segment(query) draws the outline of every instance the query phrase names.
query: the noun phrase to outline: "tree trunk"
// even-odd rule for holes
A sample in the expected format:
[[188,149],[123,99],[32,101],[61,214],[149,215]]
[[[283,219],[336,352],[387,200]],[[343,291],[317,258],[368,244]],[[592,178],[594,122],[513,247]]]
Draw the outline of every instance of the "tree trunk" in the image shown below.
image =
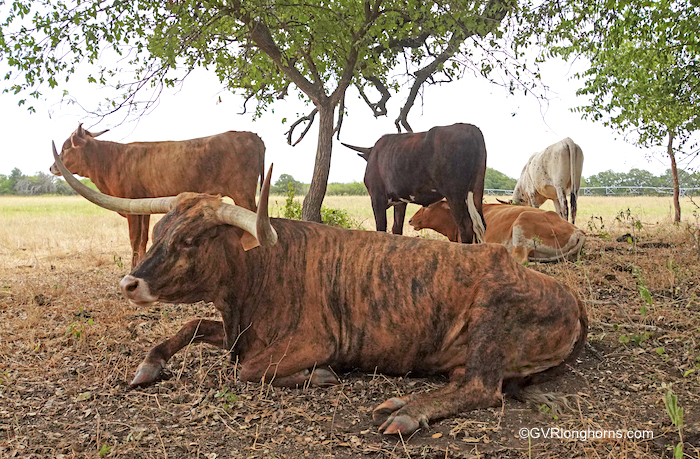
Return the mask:
[[674,222],[678,223],[681,219],[681,211],[679,199],[680,194],[679,183],[676,161],[672,146],[674,135],[672,132],[669,132],[669,138],[667,148],[667,153],[671,160],[671,166],[673,181],[673,189],[674,217]]
[[302,220],[306,221],[321,222],[321,207],[326,191],[331,159],[332,144],[332,140],[334,128],[334,116],[335,106],[330,103],[322,105],[317,105],[319,117],[319,129],[317,151],[313,175],[308,193],[303,201],[302,214]]

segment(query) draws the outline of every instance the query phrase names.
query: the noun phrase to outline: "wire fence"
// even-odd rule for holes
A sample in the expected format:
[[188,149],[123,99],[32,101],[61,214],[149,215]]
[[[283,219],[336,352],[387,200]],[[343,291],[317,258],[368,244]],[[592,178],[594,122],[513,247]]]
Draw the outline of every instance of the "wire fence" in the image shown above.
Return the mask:
[[[603,186],[601,187],[581,187],[578,195],[591,196],[633,196],[637,195],[656,196],[665,196],[673,194],[673,187],[633,186]],[[696,187],[690,188],[679,188],[680,197],[689,196],[696,196],[700,195],[700,188]],[[499,189],[484,189],[485,194],[491,195],[504,196],[512,195],[513,190]]]

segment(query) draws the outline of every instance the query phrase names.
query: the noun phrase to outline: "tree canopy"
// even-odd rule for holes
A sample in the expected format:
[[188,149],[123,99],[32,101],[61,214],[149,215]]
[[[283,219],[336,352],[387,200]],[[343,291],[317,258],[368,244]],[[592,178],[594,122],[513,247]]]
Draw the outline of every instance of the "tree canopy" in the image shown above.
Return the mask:
[[676,172],[676,154],[696,155],[695,145],[687,143],[700,126],[700,45],[697,32],[700,28],[700,3],[677,0],[645,1],[635,0],[592,1],[574,0],[566,3],[565,10],[553,9],[543,14],[545,27],[540,31],[547,41],[549,52],[569,58],[582,56],[590,61],[590,68],[576,75],[583,83],[577,94],[587,97],[587,103],[575,109],[585,118],[600,122],[625,135],[626,139],[641,147],[665,147],[665,153],[669,156],[674,177],[676,221],[680,221],[680,206],[678,200],[678,178]]
[[[122,109],[146,110],[164,87],[175,85],[197,67],[211,68],[226,87],[245,96],[244,112],[249,101],[255,101],[254,115],[259,115],[277,100],[294,94],[315,107],[290,125],[287,134],[289,144],[302,139],[318,114],[319,132],[315,167],[310,189],[304,203],[304,219],[320,221],[320,206],[327,186],[333,135],[340,130],[345,112],[344,99],[347,88],[353,84],[376,116],[387,115],[387,101],[405,84],[411,89],[396,119],[397,128],[410,130],[408,115],[423,85],[449,81],[460,76],[468,68],[486,76],[505,61],[493,51],[501,49],[501,22],[520,7],[516,0],[479,0],[471,2],[436,2],[417,0],[331,0],[307,2],[192,0],[141,0],[130,2],[115,0],[65,0],[51,1],[16,0],[9,2],[7,18],[0,26],[0,56],[12,67],[5,78],[11,84],[4,89],[18,95],[22,104],[73,76],[87,63],[93,66],[86,79],[114,89],[121,96],[117,99],[110,93],[100,111],[107,114]],[[517,63],[511,76],[517,81],[521,70]],[[294,138],[295,128],[305,128]],[[145,91],[145,102],[138,102]]]

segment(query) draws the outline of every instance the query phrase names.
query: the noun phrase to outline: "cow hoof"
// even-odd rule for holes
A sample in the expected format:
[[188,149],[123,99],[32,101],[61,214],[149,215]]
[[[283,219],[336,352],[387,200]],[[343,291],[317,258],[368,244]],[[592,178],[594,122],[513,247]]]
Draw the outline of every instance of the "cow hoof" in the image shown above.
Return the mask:
[[150,384],[158,380],[160,376],[161,371],[165,365],[158,363],[147,363],[143,362],[138,368],[135,376],[131,382],[130,381],[130,386],[133,387],[142,386]]
[[334,374],[331,371],[320,368],[321,369],[315,369],[310,380],[310,384],[314,386],[330,386],[338,384],[338,380]]
[[373,410],[373,420],[375,425],[383,425],[392,414],[393,413],[401,408],[406,405],[406,402],[398,398],[393,397],[387,400],[378,406]]
[[410,435],[421,427],[421,423],[412,417],[406,415],[390,416],[379,429],[383,434],[388,435],[398,434],[405,435]]

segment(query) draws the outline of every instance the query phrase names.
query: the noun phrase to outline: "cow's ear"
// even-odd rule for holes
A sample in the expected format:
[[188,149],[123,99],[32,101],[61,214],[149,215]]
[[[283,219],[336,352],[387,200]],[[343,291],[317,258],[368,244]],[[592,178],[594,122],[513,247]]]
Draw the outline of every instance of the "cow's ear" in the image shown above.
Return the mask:
[[244,251],[247,251],[259,246],[260,245],[257,239],[251,234],[244,230],[240,238]]
[[73,148],[78,148],[82,147],[87,143],[85,137],[81,136],[79,132],[74,132],[71,136],[71,144]]

